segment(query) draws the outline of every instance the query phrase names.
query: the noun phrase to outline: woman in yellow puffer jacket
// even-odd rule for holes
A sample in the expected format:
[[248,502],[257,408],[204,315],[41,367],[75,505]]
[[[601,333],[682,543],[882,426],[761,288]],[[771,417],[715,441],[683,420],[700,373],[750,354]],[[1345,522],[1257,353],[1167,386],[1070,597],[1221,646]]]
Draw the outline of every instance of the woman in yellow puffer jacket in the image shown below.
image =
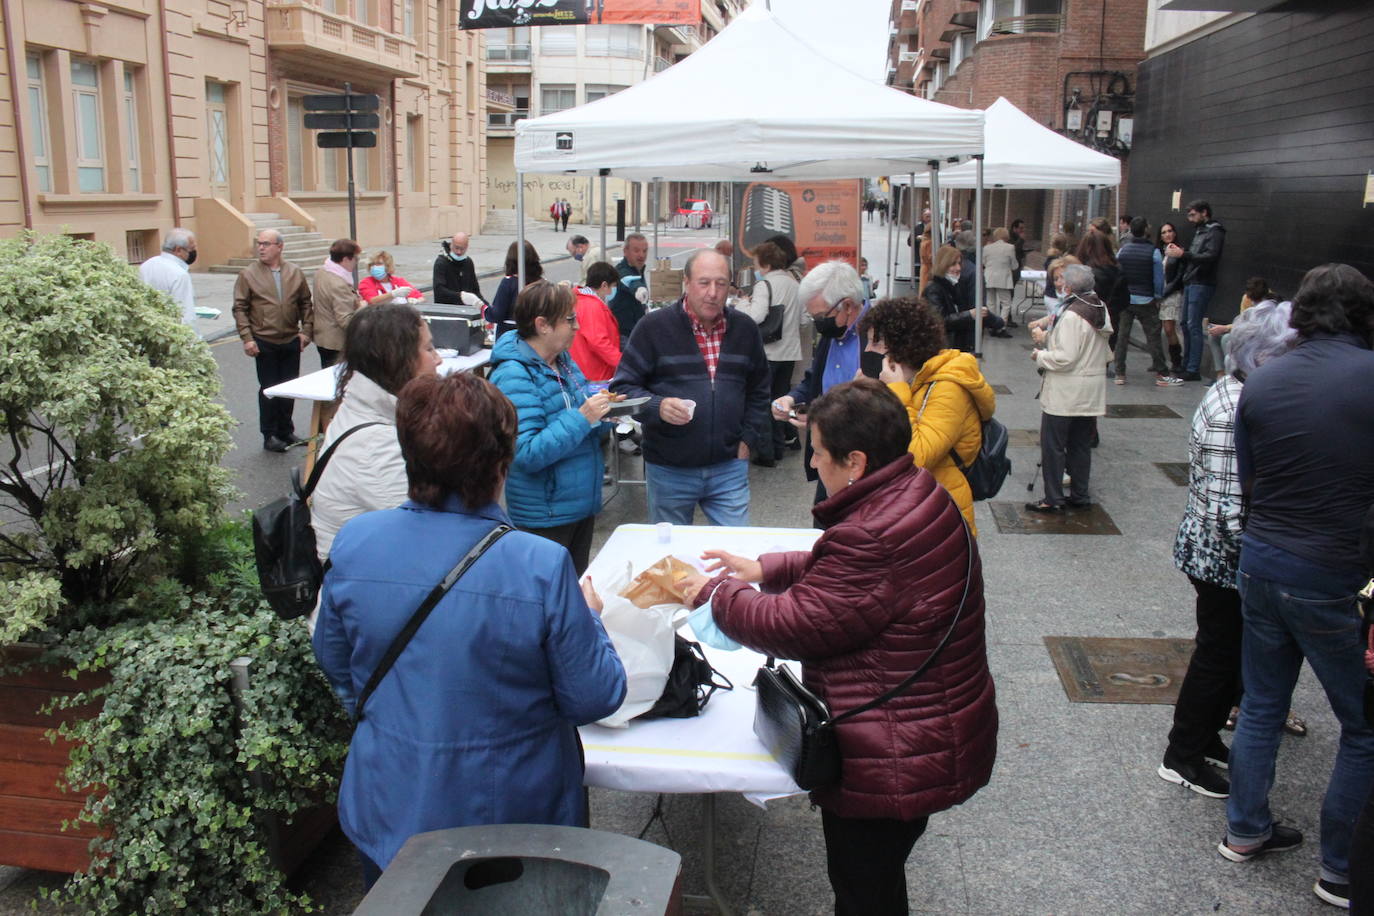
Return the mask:
[[918,465],[927,469],[952,497],[976,536],[972,490],[953,456],[956,452],[965,467],[973,462],[981,446],[981,424],[995,413],[995,393],[982,375],[974,355],[945,347],[944,319],[919,298],[895,298],[877,302],[860,322],[860,333],[868,333],[868,350],[886,355],[879,377],[906,407],[913,431],[910,449]]

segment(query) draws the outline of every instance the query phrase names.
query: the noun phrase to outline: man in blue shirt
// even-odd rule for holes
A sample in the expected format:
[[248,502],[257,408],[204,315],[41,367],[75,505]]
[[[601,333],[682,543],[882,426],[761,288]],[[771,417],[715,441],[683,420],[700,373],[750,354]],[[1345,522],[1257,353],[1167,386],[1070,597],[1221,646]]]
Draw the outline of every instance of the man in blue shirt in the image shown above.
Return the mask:
[[1349,907],[1350,849],[1356,818],[1374,784],[1374,728],[1363,716],[1364,650],[1356,594],[1373,572],[1359,549],[1360,530],[1374,500],[1374,365],[1374,284],[1349,265],[1329,264],[1308,271],[1294,300],[1291,323],[1300,336],[1296,349],[1259,367],[1246,381],[1239,401],[1235,440],[1242,487],[1249,496],[1249,514],[1242,540],[1238,579],[1244,618],[1242,672],[1244,694],[1230,756],[1231,791],[1227,807],[1227,832],[1217,851],[1236,862],[1300,845],[1302,833],[1274,821],[1268,803],[1280,734],[1304,658],[1311,664],[1341,726],[1339,747],[1321,811],[1321,870],[1314,891],[1324,902]]
[[[868,309],[862,279],[853,267],[843,261],[828,261],[816,266],[801,280],[798,295],[811,318],[818,338],[812,364],[799,384],[787,395],[772,402],[772,416],[779,420],[790,420],[797,428],[806,429],[806,421],[790,415],[797,407],[808,404],[836,385],[853,380],[861,367],[861,355],[866,348],[866,337],[857,331],[858,320]],[[812,449],[808,428],[804,465],[807,479],[817,481],[816,503],[827,496],[811,463]]]

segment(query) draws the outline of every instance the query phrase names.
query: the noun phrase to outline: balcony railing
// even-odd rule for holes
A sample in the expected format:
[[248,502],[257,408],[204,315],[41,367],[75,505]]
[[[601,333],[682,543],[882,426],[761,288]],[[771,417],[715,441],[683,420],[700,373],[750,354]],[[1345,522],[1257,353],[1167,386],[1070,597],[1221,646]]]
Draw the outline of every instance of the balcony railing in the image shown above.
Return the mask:
[[488,103],[511,108],[515,108],[515,99],[513,95],[498,90],[494,88],[488,87],[485,91],[485,95]]
[[672,65],[669,61],[661,57],[655,57],[654,62],[654,72],[657,73],[667,69]]
[[340,15],[332,13],[303,0],[270,3],[265,11],[267,45],[271,51],[292,56],[296,63],[304,62],[317,66],[322,65],[338,73],[355,72],[390,78],[414,77],[419,75],[415,60],[414,40],[391,34]]
[[510,112],[488,112],[487,119],[488,130],[512,130],[516,122],[530,117],[528,109],[518,109]]
[[990,30],[992,34],[1059,33],[1062,29],[1063,16],[1056,14],[1038,14],[1015,17],[1010,17],[994,20]]
[[487,61],[504,62],[527,63],[531,61],[531,45],[506,45],[494,46],[489,44],[487,48]]

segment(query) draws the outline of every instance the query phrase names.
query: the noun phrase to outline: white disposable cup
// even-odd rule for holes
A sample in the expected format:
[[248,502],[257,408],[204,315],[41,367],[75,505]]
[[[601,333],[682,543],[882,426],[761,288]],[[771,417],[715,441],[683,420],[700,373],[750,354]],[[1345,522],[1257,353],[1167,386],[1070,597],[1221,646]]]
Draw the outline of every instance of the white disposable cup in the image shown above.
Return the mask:
[[672,538],[672,531],[673,527],[672,523],[666,522],[656,523],[657,539],[659,543],[670,543]]
[[682,402],[687,409],[689,422],[694,416],[695,407],[697,406],[695,401],[690,399],[683,399]]

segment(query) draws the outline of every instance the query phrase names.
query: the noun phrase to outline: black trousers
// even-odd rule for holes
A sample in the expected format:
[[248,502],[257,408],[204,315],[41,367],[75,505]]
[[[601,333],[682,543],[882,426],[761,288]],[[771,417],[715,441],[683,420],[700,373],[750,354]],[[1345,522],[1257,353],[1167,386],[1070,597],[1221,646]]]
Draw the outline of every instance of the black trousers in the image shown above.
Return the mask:
[[263,393],[265,389],[296,378],[300,375],[300,352],[299,339],[294,337],[283,343],[275,343],[254,337],[259,353],[255,360],[259,389],[258,396],[260,431],[264,439],[271,437],[287,440],[294,434],[292,415],[295,400],[287,398],[269,398]]
[[337,363],[341,350],[335,349],[330,349],[317,346],[321,368],[329,368],[333,366]]
[[1115,368],[1119,377],[1125,374],[1127,355],[1129,349],[1131,326],[1137,318],[1142,326],[1151,360],[1150,373],[1163,373],[1168,370],[1163,348],[1159,316],[1159,305],[1157,300],[1152,300],[1148,303],[1138,305],[1132,304],[1123,309],[1114,320],[1120,322],[1119,327],[1114,324],[1118,334],[1114,349]]
[[1045,503],[1058,506],[1064,502],[1062,479],[1066,467],[1071,478],[1071,495],[1074,500],[1086,502],[1089,498],[1089,486],[1091,463],[1091,444],[1095,427],[1095,417],[1072,417],[1042,414],[1041,431],[1042,468]]
[[590,550],[595,524],[595,516],[590,516],[579,521],[563,525],[545,528],[523,528],[528,532],[545,538],[566,547],[572,557],[577,575],[581,577],[589,564]]
[[1374,790],[1372,790],[1357,821],[1349,852],[1350,913],[1354,916],[1374,916]]
[[[791,381],[795,365],[795,361],[773,361],[768,362],[771,376],[770,395],[773,401],[787,395],[791,389]],[[789,422],[773,419],[772,424],[772,434],[773,453],[770,457],[781,459],[785,451],[789,431],[795,434],[796,430]]]
[[909,912],[905,868],[906,861],[916,841],[926,829],[928,818],[922,817],[912,820],[843,818],[822,809],[822,824],[826,847],[828,873],[835,896],[835,916],[905,916]]
[[1243,624],[1240,595],[1236,589],[1214,585],[1189,576],[1196,593],[1196,646],[1180,689],[1168,742],[1167,755],[1183,762],[1198,763],[1225,723],[1236,696],[1241,677],[1241,653]]

